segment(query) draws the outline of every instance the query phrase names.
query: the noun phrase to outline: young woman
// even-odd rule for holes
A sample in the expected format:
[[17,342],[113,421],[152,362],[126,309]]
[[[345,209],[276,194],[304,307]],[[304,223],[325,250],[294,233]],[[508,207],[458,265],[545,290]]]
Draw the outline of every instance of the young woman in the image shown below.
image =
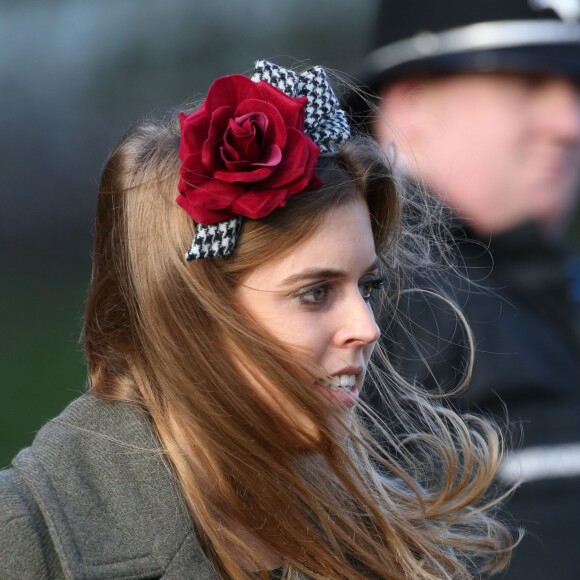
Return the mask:
[[463,419],[401,380],[385,355],[372,380],[392,411],[390,423],[382,425],[359,398],[379,336],[374,311],[386,305],[382,316],[395,316],[398,281],[418,244],[416,231],[407,236],[400,217],[404,207],[382,154],[373,141],[352,135],[323,70],[316,67],[301,74],[259,60],[252,80],[237,74],[216,80],[199,109],[164,122],[138,124],[121,140],[104,169],[98,200],[92,279],[86,310],[84,333],[90,390],[40,431],[31,448],[20,452],[10,469],[0,473],[0,578],[250,578],[254,577],[365,578],[461,578],[501,570],[509,560],[510,533],[489,514],[494,502],[484,502],[498,464],[500,451],[496,432],[480,418]]

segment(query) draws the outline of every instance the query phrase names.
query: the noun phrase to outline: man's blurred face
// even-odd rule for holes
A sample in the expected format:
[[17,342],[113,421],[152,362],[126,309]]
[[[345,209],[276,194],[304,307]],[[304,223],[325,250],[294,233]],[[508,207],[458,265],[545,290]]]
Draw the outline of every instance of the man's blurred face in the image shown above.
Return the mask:
[[504,74],[461,74],[446,77],[400,81],[386,88],[382,95],[383,120],[376,128],[377,137],[384,143],[394,139],[399,149],[401,162],[408,173],[421,179],[478,231],[484,233],[500,232],[530,220],[540,221],[548,230],[559,231],[570,216],[580,181],[580,87],[565,78],[550,76],[528,76]]

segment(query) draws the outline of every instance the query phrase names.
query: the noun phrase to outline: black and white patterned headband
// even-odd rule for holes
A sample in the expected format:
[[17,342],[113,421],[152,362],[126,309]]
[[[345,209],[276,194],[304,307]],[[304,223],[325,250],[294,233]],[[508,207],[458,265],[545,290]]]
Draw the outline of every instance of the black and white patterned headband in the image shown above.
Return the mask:
[[220,78],[213,83],[202,106],[191,114],[180,114],[181,140],[179,153],[181,162],[178,203],[196,221],[196,235],[186,255],[187,260],[227,256],[233,251],[243,218],[258,219],[285,205],[287,197],[308,189],[317,189],[323,184],[314,172],[319,153],[334,153],[350,136],[350,127],[323,68],[316,67],[297,73],[264,60],[258,60],[251,80],[242,75],[232,75]]
[[322,153],[330,153],[336,151],[342,143],[350,137],[350,129],[345,113],[340,107],[340,103],[331,86],[325,71],[322,67],[318,66],[313,67],[299,74],[264,60],[258,60],[251,78],[254,82],[264,81],[292,97],[306,97],[307,103],[305,110],[304,127],[304,132],[319,146]]

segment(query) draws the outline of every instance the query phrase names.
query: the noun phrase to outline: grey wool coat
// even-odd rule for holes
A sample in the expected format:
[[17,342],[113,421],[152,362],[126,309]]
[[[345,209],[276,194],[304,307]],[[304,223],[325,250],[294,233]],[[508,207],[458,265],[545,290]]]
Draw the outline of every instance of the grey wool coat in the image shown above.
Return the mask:
[[20,452],[14,460],[11,468],[0,472],[0,580],[74,579],[79,580],[152,579],[161,577],[165,580],[212,579],[217,578],[199,545],[183,501],[174,481],[161,458],[161,452],[147,421],[132,404],[103,402],[90,395],[84,395],[75,401],[58,417],[42,428],[31,447]]

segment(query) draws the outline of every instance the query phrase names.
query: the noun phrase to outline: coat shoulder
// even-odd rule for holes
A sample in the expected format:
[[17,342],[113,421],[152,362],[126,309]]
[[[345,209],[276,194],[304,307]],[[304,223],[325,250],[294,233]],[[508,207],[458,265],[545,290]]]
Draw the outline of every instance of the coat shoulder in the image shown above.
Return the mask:
[[42,579],[46,578],[57,579],[64,578],[53,547],[47,527],[39,510],[30,494],[23,483],[12,469],[0,470],[0,547],[0,578],[7,580],[15,580],[25,578]]
[[[165,462],[164,453],[144,412],[135,404],[104,401],[90,395],[83,395],[41,429],[30,447],[21,451],[14,460],[11,469],[0,473],[0,546],[8,545],[10,550],[0,550],[0,578],[143,578],[160,577],[183,560],[184,564],[178,566],[182,578],[197,566],[201,569],[208,569],[208,563],[197,541],[190,517],[176,482]],[[21,570],[26,565],[27,574],[12,574]]]

